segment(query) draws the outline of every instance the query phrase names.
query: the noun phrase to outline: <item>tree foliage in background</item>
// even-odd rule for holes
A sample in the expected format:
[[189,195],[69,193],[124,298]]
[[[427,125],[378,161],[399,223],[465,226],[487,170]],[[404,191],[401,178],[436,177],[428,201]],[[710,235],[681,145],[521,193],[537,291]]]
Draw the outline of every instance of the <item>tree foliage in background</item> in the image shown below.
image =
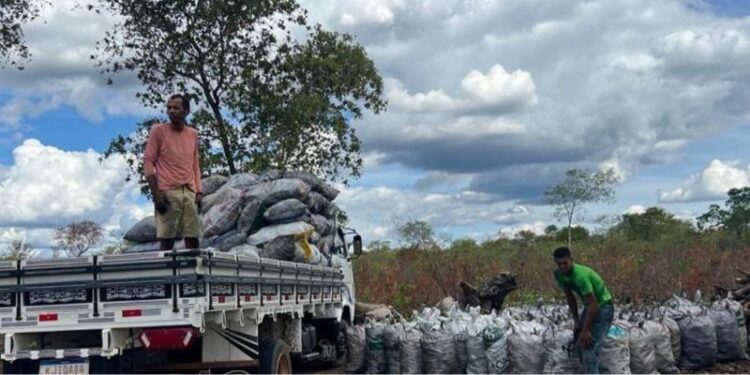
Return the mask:
[[608,230],[622,233],[628,240],[637,241],[656,241],[660,239],[664,236],[673,235],[689,235],[694,233],[693,225],[689,222],[677,218],[672,214],[660,207],[650,207],[641,213],[623,214],[620,222]]
[[744,187],[742,188],[733,188],[728,191],[728,198],[725,202],[725,209],[715,204],[709,205],[709,211],[698,217],[697,222],[699,229],[703,230],[720,229],[742,238],[748,237],[750,226],[750,187]]
[[[330,180],[340,178],[346,183],[346,175],[357,177],[361,172],[360,142],[350,122],[362,117],[366,111],[377,113],[385,109],[382,79],[363,48],[350,35],[327,31],[307,24],[307,13],[293,0],[246,1],[242,0],[205,1],[191,0],[99,0],[94,9],[110,13],[122,19],[98,44],[96,59],[103,74],[110,78],[121,72],[134,71],[145,88],[137,94],[145,105],[158,108],[164,105],[166,95],[177,92],[186,93],[196,104],[192,122],[201,132],[204,169],[209,173],[233,174],[242,171],[256,172],[271,169],[303,169]],[[119,137],[113,140],[108,155],[142,149],[143,122],[136,132],[137,137]]]
[[16,238],[6,245],[0,256],[2,259],[9,260],[21,260],[32,259],[36,257],[38,253],[34,250],[33,246],[24,240]]
[[101,241],[104,232],[102,228],[98,223],[88,220],[75,222],[61,228],[56,229],[54,237],[57,245],[53,248],[53,256],[58,257],[60,253],[64,253],[69,257],[79,257],[84,255]]
[[434,230],[431,224],[425,221],[419,220],[408,220],[396,223],[395,226],[396,232],[400,242],[402,244],[406,247],[414,249],[428,249],[436,244]]
[[38,17],[41,10],[48,2],[44,0],[0,0],[0,67],[9,64],[17,67],[23,70],[23,64],[29,60],[31,56],[28,47],[25,42],[22,26]]
[[572,241],[572,227],[575,221],[581,221],[583,217],[583,206],[588,203],[605,202],[614,202],[614,186],[619,180],[614,170],[610,169],[592,172],[580,169],[572,169],[567,171],[563,180],[545,192],[545,202],[555,206],[554,215],[556,219],[565,222],[567,229],[567,242],[569,246]]

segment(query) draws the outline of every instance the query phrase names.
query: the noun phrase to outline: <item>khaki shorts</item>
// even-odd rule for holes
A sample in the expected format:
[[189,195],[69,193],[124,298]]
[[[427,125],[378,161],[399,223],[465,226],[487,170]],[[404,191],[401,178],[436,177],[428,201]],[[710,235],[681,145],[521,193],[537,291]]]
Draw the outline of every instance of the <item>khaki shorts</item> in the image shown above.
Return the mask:
[[200,229],[198,208],[195,202],[196,194],[184,186],[173,190],[164,191],[165,196],[169,203],[166,214],[161,214],[157,211],[155,214],[156,227],[158,239],[175,239],[181,237],[187,237],[198,238],[200,235]]

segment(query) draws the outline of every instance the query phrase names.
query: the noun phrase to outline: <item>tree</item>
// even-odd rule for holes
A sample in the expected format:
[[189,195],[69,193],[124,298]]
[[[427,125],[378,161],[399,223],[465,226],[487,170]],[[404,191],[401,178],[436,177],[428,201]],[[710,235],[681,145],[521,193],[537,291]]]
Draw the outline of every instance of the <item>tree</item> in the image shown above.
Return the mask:
[[565,222],[567,226],[567,242],[570,247],[572,240],[572,228],[574,221],[583,219],[583,205],[589,203],[614,201],[614,185],[619,181],[614,169],[609,169],[592,172],[579,169],[572,169],[567,171],[563,180],[545,192],[545,202],[555,206],[554,217],[558,220]]
[[[144,104],[155,108],[163,105],[165,93],[184,92],[197,103],[193,121],[201,130],[204,170],[233,174],[242,171],[263,171],[269,169],[302,169],[331,180],[341,177],[345,171],[356,178],[361,172],[360,142],[350,124],[352,120],[361,118],[366,110],[378,113],[385,109],[382,78],[362,47],[349,35],[323,30],[320,25],[307,26],[307,13],[293,0],[244,1],[240,0],[208,1],[186,0],[99,0],[95,10],[112,13],[122,20],[98,43],[97,54],[92,56],[111,83],[113,75],[126,71],[134,71],[145,88],[136,95]],[[139,159],[142,139],[120,136],[113,141],[106,155],[132,153]],[[148,121],[139,125],[136,134],[147,133]],[[140,171],[131,164],[131,176]],[[293,32],[307,38],[293,39]]]
[[28,48],[25,43],[22,26],[38,17],[43,6],[48,2],[44,0],[0,0],[0,68],[7,63],[9,63],[23,70],[23,63],[30,59],[30,53]]
[[559,231],[554,234],[554,240],[561,242],[567,242],[569,237],[571,241],[567,243],[584,241],[590,238],[590,233],[585,227],[578,225],[571,227],[569,232],[567,231]]
[[53,256],[58,257],[62,251],[69,257],[81,257],[98,243],[102,239],[103,233],[103,229],[98,223],[88,220],[72,223],[64,227],[56,229],[55,236],[56,245],[53,250]]
[[21,239],[13,239],[10,243],[6,245],[6,249],[2,254],[2,258],[6,260],[25,260],[34,258],[37,254],[33,247],[27,242]]
[[687,234],[693,232],[693,228],[692,223],[678,219],[672,214],[660,207],[649,207],[643,213],[623,214],[620,222],[609,230],[612,231],[620,231],[628,240],[653,241],[657,240],[666,235],[673,234]]
[[553,225],[548,225],[544,230],[544,234],[548,236],[553,235],[560,229],[557,226]]
[[741,188],[733,188],[728,191],[728,198],[725,203],[726,208],[722,209],[719,205],[713,204],[709,206],[709,211],[698,217],[697,222],[698,228],[702,230],[711,229],[722,229],[744,238],[748,233],[748,229],[750,229],[750,187],[745,187]]
[[396,231],[401,243],[407,247],[414,249],[427,249],[433,247],[436,243],[434,230],[431,224],[425,221],[419,220],[408,220],[404,222],[396,224]]

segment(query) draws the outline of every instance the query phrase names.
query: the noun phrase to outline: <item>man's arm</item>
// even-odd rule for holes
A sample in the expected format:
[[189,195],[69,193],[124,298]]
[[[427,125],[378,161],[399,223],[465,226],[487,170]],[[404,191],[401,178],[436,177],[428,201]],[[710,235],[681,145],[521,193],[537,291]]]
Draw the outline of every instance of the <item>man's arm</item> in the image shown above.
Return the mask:
[[160,140],[158,135],[153,127],[149,134],[143,158],[143,172],[148,184],[156,210],[162,213],[166,212],[165,200],[159,188],[156,173],[157,173],[155,164],[158,157],[158,153]]
[[598,304],[595,297],[593,293],[588,293],[584,298],[587,305],[587,311],[586,315],[584,319],[583,325],[580,336],[581,344],[584,348],[590,347],[593,343],[593,339],[591,335],[591,327],[593,323],[594,318],[597,314],[598,310]]
[[194,178],[194,182],[196,189],[196,204],[200,207],[203,195],[202,192],[201,171],[200,166],[200,158],[199,154],[200,150],[200,144],[196,134],[196,148],[194,160],[194,166],[193,170]]
[[580,330],[580,325],[578,311],[577,302],[572,292],[569,288],[563,288],[566,297],[570,312],[573,317],[575,325],[575,334]]

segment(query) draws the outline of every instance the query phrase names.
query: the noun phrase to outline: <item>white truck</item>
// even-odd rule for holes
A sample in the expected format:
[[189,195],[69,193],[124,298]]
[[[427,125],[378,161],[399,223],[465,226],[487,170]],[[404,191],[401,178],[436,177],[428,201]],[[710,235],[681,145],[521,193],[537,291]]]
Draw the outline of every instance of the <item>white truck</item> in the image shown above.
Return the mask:
[[201,250],[160,251],[76,258],[48,259],[0,262],[0,333],[4,338],[2,357],[4,373],[180,373],[201,371],[205,373],[242,373],[256,366],[259,373],[292,373],[292,364],[314,361],[334,363],[345,355],[345,326],[353,321],[355,301],[353,274],[350,260],[361,253],[362,239],[351,229],[338,234],[346,240],[334,252],[345,261],[337,267],[328,267]]

